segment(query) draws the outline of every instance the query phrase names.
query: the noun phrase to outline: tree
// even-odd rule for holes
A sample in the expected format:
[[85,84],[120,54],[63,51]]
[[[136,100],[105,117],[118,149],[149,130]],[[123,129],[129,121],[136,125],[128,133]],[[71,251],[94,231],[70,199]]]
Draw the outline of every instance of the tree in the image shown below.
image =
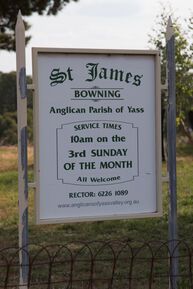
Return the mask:
[[[17,143],[17,108],[16,85],[16,72],[4,73],[0,72],[0,128],[0,145],[13,145]],[[32,104],[32,91],[28,89],[28,114],[27,112],[28,120],[28,138],[31,143],[33,137],[32,122],[33,124],[32,109],[33,105]],[[27,83],[31,83],[32,81],[30,76],[27,76]]]
[[[11,50],[15,50],[15,34],[14,34],[17,15],[20,9],[23,16],[29,16],[36,12],[40,15],[44,14],[49,15],[56,15],[65,5],[71,1],[77,2],[79,0],[22,0],[0,0],[0,49],[11,51]],[[30,26],[25,20],[25,26],[27,31]],[[26,44],[30,39],[29,35],[26,39]]]
[[[7,112],[15,112],[17,109],[16,82],[16,72],[4,73],[0,72],[0,114],[3,114]],[[32,91],[30,90],[28,90],[28,108],[32,108]],[[32,81],[30,76],[27,76],[27,82],[29,83],[33,82]]]
[[[175,35],[175,51],[176,73],[176,100],[177,127],[183,131],[189,139],[189,140],[193,145],[193,137],[190,128],[191,126],[189,117],[189,113],[193,108],[193,84],[192,80],[193,76],[193,53],[191,39],[188,37],[189,33],[188,29],[186,32],[183,31],[178,19],[173,16],[172,19],[174,27]],[[161,54],[161,75],[162,83],[164,83],[166,79],[166,52],[165,35],[168,19],[171,14],[171,11],[167,12],[165,8],[162,8],[162,13],[157,17],[158,21],[156,27],[153,31],[153,35],[151,35],[149,41],[155,47],[160,50]],[[162,91],[162,113],[166,112],[165,111],[165,106],[166,98],[164,93]]]
[[16,73],[14,72],[8,73],[4,73],[0,72],[0,104],[1,102],[0,110],[0,114],[2,114],[5,112],[11,112],[16,111],[17,107],[16,92]]
[[0,116],[0,145],[5,145],[10,144],[8,145],[13,145],[17,143],[17,113],[15,112],[6,112],[5,114],[1,115]]
[[[17,113],[16,111],[14,112],[6,112],[3,114],[1,115],[0,113],[0,145],[13,145],[17,144]],[[28,133],[28,138],[29,142],[32,142],[33,140],[33,113],[32,109],[28,109],[27,115],[28,117],[27,121],[28,125],[27,127]]]

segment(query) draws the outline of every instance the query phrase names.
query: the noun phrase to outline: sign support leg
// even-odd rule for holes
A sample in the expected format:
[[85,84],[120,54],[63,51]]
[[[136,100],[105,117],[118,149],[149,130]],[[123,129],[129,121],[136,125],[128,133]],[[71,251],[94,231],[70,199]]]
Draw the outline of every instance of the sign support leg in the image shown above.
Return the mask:
[[28,245],[28,185],[27,162],[27,88],[26,81],[25,58],[25,30],[24,25],[20,11],[18,14],[16,26],[16,48],[17,70],[17,111],[18,133],[18,187],[19,209],[19,249],[20,271],[20,288],[27,289],[27,284],[29,264]]
[[177,244],[177,200],[176,177],[176,102],[175,79],[175,44],[174,33],[171,18],[169,18],[166,35],[166,39],[167,43],[166,47],[167,59],[168,84],[168,116],[167,126],[168,136],[168,159],[169,181],[169,228],[170,254],[171,258],[170,271],[171,276],[170,279],[170,288],[177,289],[178,261],[178,253],[176,248]]

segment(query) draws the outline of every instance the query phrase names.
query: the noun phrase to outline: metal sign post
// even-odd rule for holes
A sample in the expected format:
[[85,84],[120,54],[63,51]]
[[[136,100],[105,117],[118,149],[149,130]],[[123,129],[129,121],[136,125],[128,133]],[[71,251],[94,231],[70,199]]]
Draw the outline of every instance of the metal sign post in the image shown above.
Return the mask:
[[167,53],[167,62],[168,84],[168,113],[167,128],[168,136],[167,134],[168,142],[168,159],[169,181],[169,230],[170,250],[170,254],[172,257],[171,265],[171,269],[170,288],[177,289],[178,262],[178,253],[176,249],[177,231],[177,210],[176,175],[176,102],[175,79],[175,43],[173,27],[172,22],[170,17],[169,19],[166,34],[166,39],[167,43],[166,47]]
[[19,11],[18,15],[16,27],[16,48],[17,70],[17,111],[18,133],[18,178],[19,218],[19,232],[20,272],[20,285],[23,289],[27,288],[28,266],[29,262],[28,249],[28,190],[27,163],[27,87],[26,82],[25,59],[25,30],[23,20]]

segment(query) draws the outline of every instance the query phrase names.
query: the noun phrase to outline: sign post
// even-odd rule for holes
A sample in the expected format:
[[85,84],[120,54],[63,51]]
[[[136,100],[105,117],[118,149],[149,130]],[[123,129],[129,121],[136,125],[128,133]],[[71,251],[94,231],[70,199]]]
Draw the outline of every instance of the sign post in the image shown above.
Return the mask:
[[17,112],[18,134],[18,181],[19,213],[19,238],[20,278],[20,285],[23,289],[27,288],[28,268],[29,261],[28,250],[28,187],[27,164],[27,87],[26,82],[25,59],[25,30],[23,20],[19,11],[18,15],[16,27],[16,48],[17,70]]
[[169,205],[169,230],[170,250],[170,254],[172,254],[171,273],[171,277],[170,284],[171,288],[177,289],[178,262],[178,253],[176,248],[177,234],[177,201],[176,178],[176,95],[175,86],[176,88],[175,81],[175,43],[173,27],[172,23],[171,18],[169,18],[166,35],[167,44],[166,49],[167,47],[167,59],[168,81],[168,114],[167,127],[168,135],[167,139],[168,143],[168,160],[169,182],[169,196],[170,200]]
[[160,60],[158,51],[98,50],[79,50],[33,48],[33,80],[35,91],[35,119],[36,199],[36,223],[76,222],[81,221],[115,219],[138,217],[161,216],[161,159],[160,96]]

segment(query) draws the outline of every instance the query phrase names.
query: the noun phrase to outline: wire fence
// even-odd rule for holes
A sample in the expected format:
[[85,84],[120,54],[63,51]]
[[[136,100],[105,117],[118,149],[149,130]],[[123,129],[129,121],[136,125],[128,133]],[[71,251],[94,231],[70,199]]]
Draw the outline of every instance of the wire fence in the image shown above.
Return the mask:
[[[165,242],[157,241],[148,242],[128,241],[119,241],[114,241],[73,242],[63,245],[39,246],[41,245],[31,244],[26,248],[19,249],[15,247],[4,248],[0,250],[0,288],[8,289],[23,288],[19,281],[19,274],[21,266],[23,266],[23,270],[27,272],[27,278],[25,288],[36,289],[120,289],[168,289],[170,280],[170,289],[174,289],[173,282],[173,277],[177,277],[178,289],[193,289],[192,258],[193,252],[193,248],[184,241],[170,241]],[[177,257],[179,264],[179,271],[177,276],[172,276],[171,265]],[[28,263],[19,265],[19,251],[28,256]],[[176,243],[171,252],[171,242]]]

